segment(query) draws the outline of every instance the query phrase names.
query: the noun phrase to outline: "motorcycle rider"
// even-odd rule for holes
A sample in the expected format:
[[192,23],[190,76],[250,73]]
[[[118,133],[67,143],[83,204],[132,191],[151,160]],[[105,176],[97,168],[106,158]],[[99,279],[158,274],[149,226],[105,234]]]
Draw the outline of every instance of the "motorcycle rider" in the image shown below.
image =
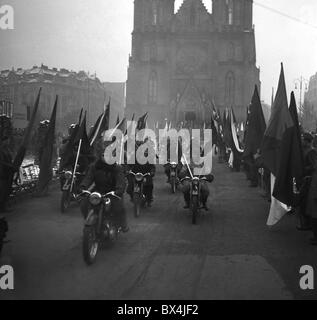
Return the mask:
[[[170,150],[170,138],[168,138],[167,141],[167,162],[164,166],[164,170],[167,177],[167,183],[170,183],[171,163],[170,165],[171,160],[170,159],[171,155]],[[178,151],[178,161],[176,171],[177,172],[177,176],[179,176],[180,173],[183,165],[182,164],[181,160],[182,156],[182,142],[180,137],[178,140],[178,147],[177,145]]]
[[[71,136],[78,126],[79,125],[73,124],[68,129],[69,136],[63,140],[63,144],[60,151],[61,157],[62,158],[61,165],[59,171],[65,170],[69,170],[73,172],[76,159],[78,151],[79,144],[77,143],[74,145],[71,151],[71,154],[67,154],[67,150],[69,141]],[[90,154],[85,154],[85,150],[81,150],[78,160],[76,171],[82,174],[78,178],[78,183],[80,183],[83,175],[87,172],[89,165],[94,161],[94,157]],[[65,183],[65,177],[62,176],[60,177],[61,189]]]
[[[208,181],[200,181],[201,191],[201,198],[200,200],[204,209],[207,211],[209,211],[207,204],[208,199],[210,192],[207,184],[209,181],[209,183],[213,182],[214,178],[215,177],[211,174],[206,176],[207,180]],[[190,198],[191,200],[190,189],[191,185],[190,181],[186,180],[185,179],[182,183],[181,188],[180,188],[184,195],[184,199],[185,203],[184,209],[189,209],[190,207]],[[191,177],[191,174],[195,173],[194,172],[194,165],[192,161],[190,164],[184,164],[180,172],[179,176],[181,180],[187,177]],[[192,145],[195,141],[191,141],[190,148],[190,154],[192,154]],[[201,150],[201,157],[202,155],[202,148]]]
[[[111,165],[107,164],[104,158],[104,151],[109,144],[109,142],[102,142],[101,140],[98,144],[98,152],[99,158],[94,163],[90,165],[87,173],[80,186],[80,190],[88,190],[97,192],[104,194],[114,191],[116,195],[120,197],[120,200],[115,198],[112,199],[112,209],[117,220],[118,225],[121,226],[123,232],[128,232],[129,230],[127,222],[126,210],[125,210],[123,198],[126,186],[123,166],[116,164]],[[88,215],[89,201],[88,197],[84,197],[80,203],[81,211],[85,219],[86,219]]]
[[[143,191],[146,198],[147,204],[148,202],[149,207],[151,207],[153,200],[153,188],[154,190],[153,177],[154,177],[156,172],[156,168],[154,164],[147,163],[143,165],[140,164],[136,158],[135,160],[136,164],[130,165],[128,167],[128,172],[131,171],[136,174],[139,173],[145,174],[150,173],[150,176],[147,176],[145,180],[144,187]],[[128,175],[128,185],[127,192],[129,195],[132,202],[133,200],[133,194],[134,178],[132,175]],[[142,142],[137,142],[136,145],[136,151],[142,144]],[[147,143],[148,140],[143,141]],[[144,155],[147,156],[147,154]]]

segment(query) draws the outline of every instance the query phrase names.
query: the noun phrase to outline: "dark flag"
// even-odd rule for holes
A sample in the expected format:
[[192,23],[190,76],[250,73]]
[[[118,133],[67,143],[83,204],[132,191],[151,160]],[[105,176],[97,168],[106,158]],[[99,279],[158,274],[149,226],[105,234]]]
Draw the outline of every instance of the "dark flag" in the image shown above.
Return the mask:
[[79,119],[78,124],[80,124],[82,120],[83,108],[81,108]]
[[93,144],[93,139],[100,125],[102,119],[104,115],[104,114],[105,113],[101,114],[98,118],[96,122],[92,128],[89,133],[88,138],[91,144]]
[[241,148],[239,139],[237,134],[236,123],[236,118],[232,107],[231,109],[229,118],[230,124],[230,134],[229,136],[231,141],[230,146],[232,150],[236,155],[236,157],[239,156],[239,157],[242,155],[243,151]]
[[219,126],[219,125],[217,117],[218,116],[216,108],[214,102],[212,101],[211,119],[211,123],[212,137],[212,141],[213,145],[214,145],[218,146],[219,142],[218,144]]
[[78,133],[78,131],[80,127],[82,117],[83,109],[81,109],[78,123],[72,132],[66,145],[65,150],[61,156],[60,167],[59,169],[62,170],[64,169],[66,165],[70,162],[73,157],[74,147],[74,141]]
[[85,111],[85,115],[83,120],[79,128],[76,136],[74,140],[74,146],[76,146],[80,141],[81,139],[81,150],[80,152],[81,154],[90,155],[92,154],[92,150],[90,145],[86,129],[86,122],[87,114]]
[[142,130],[146,128],[146,120],[148,116],[148,113],[145,114],[141,117],[140,117],[138,121],[136,130],[138,131]]
[[295,98],[294,94],[292,91],[289,111],[294,122],[294,127],[286,132],[284,135],[281,151],[281,156],[273,194],[274,197],[286,205],[295,207],[298,205],[299,197],[294,192],[294,183],[297,183],[298,187],[302,181],[304,174],[304,162],[299,123]]
[[252,156],[257,153],[258,149],[260,149],[263,139],[266,128],[266,124],[261,103],[259,93],[256,85],[255,88],[250,107],[248,109],[247,121],[245,139],[245,143],[244,158]]
[[229,113],[227,108],[224,112],[223,121],[223,130],[224,140],[226,147],[231,147],[232,143],[231,126],[230,114]]
[[133,114],[131,121],[131,123],[129,127],[127,126],[125,133],[125,136],[128,134],[134,120],[135,114]]
[[275,99],[273,107],[271,111],[271,117],[267,128],[265,132],[261,150],[262,156],[263,161],[266,168],[276,177],[279,167],[281,157],[282,143],[284,136],[285,132],[293,128],[294,127],[294,123],[289,111],[288,106],[286,90],[283,63],[281,69],[278,88]]
[[214,145],[218,145],[218,136],[217,123],[215,119],[215,115],[213,111],[212,113],[211,118],[211,122],[212,138],[212,144]]
[[116,129],[121,131],[123,133],[125,132],[126,126],[126,120],[127,119],[123,118],[116,127]]
[[95,140],[99,140],[102,136],[102,135],[105,131],[109,130],[110,116],[110,105],[111,101],[109,99],[109,102],[105,109],[103,118],[100,124],[99,130],[96,133]]
[[119,163],[122,164],[125,158],[125,149],[124,151],[125,144],[125,140],[124,133],[126,129],[126,120],[124,117],[119,124],[111,131],[110,129],[108,133],[107,134],[107,139],[109,142],[113,138],[116,131],[121,131],[122,134],[120,143],[119,160],[120,158]]
[[28,145],[30,141],[31,133],[32,133],[36,118],[39,106],[40,97],[42,88],[40,88],[37,97],[33,110],[31,118],[29,123],[22,143],[18,150],[13,163],[14,167],[18,168],[21,166],[25,156]]
[[97,140],[98,141],[99,141],[101,137],[103,132],[107,131],[109,127],[110,107],[110,100],[108,104],[105,108],[103,113],[98,119],[89,137],[90,146],[93,146]]
[[[246,119],[244,131],[244,144],[246,144],[246,141],[248,129],[249,122],[250,112],[250,108],[251,104],[250,106],[246,108]],[[263,136],[262,139],[263,141]],[[261,142],[262,144],[262,141]]]
[[39,194],[46,192],[49,184],[52,178],[52,161],[55,138],[56,117],[57,111],[58,97],[57,95],[52,113],[48,130],[44,139],[44,147],[43,152],[40,163],[40,169],[39,180],[37,189]]
[[271,117],[268,126],[264,135],[261,152],[263,164],[271,173],[271,205],[267,225],[271,227],[277,224],[287,212],[287,206],[278,200],[273,196],[273,192],[277,176],[281,167],[281,161],[283,149],[283,141],[288,140],[289,131],[293,130],[294,124],[288,106],[283,64],[282,63],[278,88],[271,113]]

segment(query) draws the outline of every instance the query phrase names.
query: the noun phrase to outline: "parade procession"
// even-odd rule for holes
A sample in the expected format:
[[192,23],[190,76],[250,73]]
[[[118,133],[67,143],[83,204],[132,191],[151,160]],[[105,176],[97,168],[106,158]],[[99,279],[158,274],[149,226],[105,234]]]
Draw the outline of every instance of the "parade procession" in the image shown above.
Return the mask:
[[[291,15],[278,4],[247,0],[183,0],[134,0],[123,10],[131,23],[126,25],[114,14],[122,1],[105,0],[98,9],[87,4],[78,6],[56,2],[56,8],[45,0],[37,10],[44,16],[25,23],[26,29],[40,21],[48,31],[52,26],[57,34],[44,39],[44,29],[34,33],[41,46],[26,44],[22,55],[5,49],[0,74],[0,300],[170,300],[316,300],[314,272],[317,268],[317,77],[317,61],[307,58],[306,65],[316,70],[302,71],[305,58],[299,62],[281,47],[265,53],[265,35],[270,34],[269,44],[275,45],[274,34],[264,28],[257,41],[255,27],[269,17],[282,19],[279,23],[311,30],[312,42],[317,40],[316,27],[295,17],[296,5]],[[13,39],[26,33],[21,28],[20,13],[16,9],[14,30],[0,30],[0,36],[9,48],[21,48]],[[133,29],[125,78],[117,77],[125,37],[130,39],[131,25]],[[134,309],[122,304],[115,312],[116,316],[125,315],[149,317],[154,308]],[[61,15],[59,28],[44,12],[62,9],[69,15]],[[35,59],[61,65],[52,69],[44,64],[21,68],[34,63]],[[178,316],[198,315],[188,304]],[[292,82],[293,75],[302,72],[311,77],[309,82],[303,76]],[[15,4],[28,16],[31,9]],[[305,50],[294,48],[293,56],[303,54]],[[84,29],[84,19],[96,20]],[[162,308],[161,316],[176,312]],[[96,72],[77,71],[85,68],[95,68]],[[259,69],[256,52],[263,66]],[[108,31],[108,40],[100,35]],[[105,26],[100,20],[109,20]]]

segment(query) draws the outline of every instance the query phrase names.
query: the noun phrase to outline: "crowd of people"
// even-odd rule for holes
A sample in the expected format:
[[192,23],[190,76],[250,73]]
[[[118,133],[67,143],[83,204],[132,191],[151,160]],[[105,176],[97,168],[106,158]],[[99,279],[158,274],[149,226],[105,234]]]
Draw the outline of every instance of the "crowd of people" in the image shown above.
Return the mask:
[[[108,144],[101,139],[95,146],[93,154],[86,154],[81,150],[78,160],[78,168],[84,178],[80,182],[80,190],[91,189],[104,193],[114,191],[121,199],[126,191],[132,200],[133,194],[133,179],[127,174],[128,172],[149,174],[145,182],[144,193],[150,207],[153,200],[154,180],[156,170],[155,166],[150,164],[141,164],[137,162],[133,165],[120,165],[116,164],[110,165],[105,162],[104,152]],[[297,229],[303,231],[312,230],[314,235],[311,243],[317,246],[317,138],[316,134],[302,132],[302,141],[305,172],[303,180],[294,185],[294,193],[298,194],[298,206],[290,208],[289,212],[298,212],[300,224]],[[260,186],[263,190],[263,196],[271,202],[271,174],[262,161],[261,149],[245,158],[240,149],[244,149],[243,142],[239,139],[239,148],[228,148],[224,143],[218,143],[216,148],[220,164],[227,162],[233,171],[240,171],[242,167],[252,189]],[[13,165],[12,152],[8,135],[2,134],[1,138],[0,159],[0,213],[7,213],[7,203],[11,188],[12,171],[16,170]],[[59,151],[62,160],[60,170],[67,168],[72,170],[77,158],[78,144],[73,146],[72,155],[64,158],[71,134],[77,125],[70,127],[68,137],[64,138]],[[182,151],[180,148],[177,169],[179,179],[189,176],[193,170],[192,163],[186,164],[182,161]],[[117,200],[114,204],[114,209],[120,219],[123,231],[128,231],[126,215],[123,200]],[[180,184],[180,188],[184,194],[185,209],[190,207],[190,187],[187,180]],[[209,189],[207,184],[201,183],[202,208],[208,211],[208,203]],[[80,205],[83,216],[87,217],[88,203],[85,199]],[[170,180],[170,167],[166,163],[165,170],[168,183]],[[149,141],[145,140],[137,144],[136,148]],[[210,176],[209,181],[213,181],[214,177]]]
[[[299,231],[312,231],[313,237],[310,244],[317,246],[317,134],[314,132],[305,132],[301,127],[301,139],[304,167],[304,177],[301,181],[294,182],[294,188],[293,192],[297,199],[297,206],[287,208],[289,213],[298,215],[298,224],[295,228]],[[262,195],[269,203],[272,199],[271,178],[271,174],[263,162],[260,148],[255,153],[245,158],[243,154],[229,148],[222,147],[218,149],[219,153],[219,163],[227,163],[233,172],[245,171],[246,179],[250,182],[249,187],[254,189],[259,187],[263,190]],[[243,149],[243,142],[241,146]]]

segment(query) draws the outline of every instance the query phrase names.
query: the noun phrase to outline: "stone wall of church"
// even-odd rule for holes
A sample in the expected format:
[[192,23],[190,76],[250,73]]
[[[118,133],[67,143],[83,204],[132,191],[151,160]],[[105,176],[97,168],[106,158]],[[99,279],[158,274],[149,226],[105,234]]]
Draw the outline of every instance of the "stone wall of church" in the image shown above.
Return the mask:
[[[255,37],[252,22],[252,0],[241,0],[234,2],[222,0],[215,0],[213,14],[208,13],[201,1],[186,0],[176,14],[172,15],[170,19],[164,20],[164,25],[154,17],[152,22],[141,27],[141,23],[135,23],[139,27],[134,30],[132,38],[132,53],[128,70],[126,111],[128,117],[134,113],[138,116],[149,111],[151,121],[164,124],[166,119],[177,122],[184,118],[184,114],[196,108],[197,119],[208,122],[210,115],[210,105],[212,100],[221,110],[227,107],[234,107],[239,122],[245,120],[246,114],[246,108],[250,103],[255,84],[260,88],[259,70],[256,66]],[[166,3],[162,0],[150,0],[154,6],[162,7]],[[142,1],[138,0],[138,10]],[[231,2],[232,8],[227,7]],[[231,11],[232,17],[227,16]],[[147,5],[147,10],[152,7]],[[171,5],[172,0],[167,3]]]

